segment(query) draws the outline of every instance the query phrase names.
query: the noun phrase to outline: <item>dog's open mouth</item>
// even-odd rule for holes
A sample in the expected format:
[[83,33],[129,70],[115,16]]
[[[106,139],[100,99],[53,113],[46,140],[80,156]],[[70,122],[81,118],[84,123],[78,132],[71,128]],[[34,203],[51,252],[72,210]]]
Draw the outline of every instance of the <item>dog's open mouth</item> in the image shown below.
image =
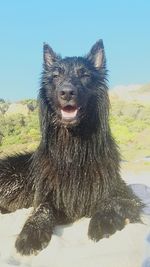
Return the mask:
[[67,105],[69,106],[66,106],[62,108],[61,107],[61,111],[62,119],[63,119],[68,121],[73,120],[76,118],[78,110],[79,109],[75,106]]

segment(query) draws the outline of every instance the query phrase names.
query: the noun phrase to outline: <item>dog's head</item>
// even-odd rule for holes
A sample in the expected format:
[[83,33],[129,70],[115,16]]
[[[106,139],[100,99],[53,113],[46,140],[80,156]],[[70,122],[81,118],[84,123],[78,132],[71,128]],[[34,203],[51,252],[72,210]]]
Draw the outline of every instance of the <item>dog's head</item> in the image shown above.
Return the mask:
[[49,109],[53,116],[53,121],[67,127],[73,127],[80,124],[80,123],[87,115],[87,106],[88,108],[88,112],[93,113],[101,96],[103,90],[102,90],[105,86],[106,73],[105,66],[105,57],[104,48],[102,40],[99,40],[91,49],[89,53],[84,57],[67,57],[63,59],[55,53],[52,49],[48,44],[44,44],[43,51],[44,49],[44,68],[42,80],[42,84],[40,92],[40,97],[43,101],[45,105],[48,105]]

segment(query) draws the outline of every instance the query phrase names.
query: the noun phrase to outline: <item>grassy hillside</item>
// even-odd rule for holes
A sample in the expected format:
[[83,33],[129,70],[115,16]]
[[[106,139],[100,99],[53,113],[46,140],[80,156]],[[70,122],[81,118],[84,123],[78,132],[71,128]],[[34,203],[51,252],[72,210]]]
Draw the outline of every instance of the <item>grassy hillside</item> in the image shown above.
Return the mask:
[[116,140],[120,147],[122,155],[125,160],[137,160],[146,157],[150,156],[150,115],[149,117],[150,111],[150,104],[140,104],[135,102],[131,103],[126,102],[122,101],[117,101],[113,100],[111,103],[111,113],[110,120],[112,132]]
[[[22,101],[18,102],[20,103],[16,103],[16,113],[10,111],[13,104],[0,101],[0,155],[9,154],[14,152],[34,150],[37,146],[39,142],[40,138],[39,127],[38,114],[38,110],[37,105],[35,100],[26,100]],[[19,110],[18,112],[18,108],[19,106]]]
[[[124,101],[115,96],[116,97],[111,97],[110,121],[112,132],[119,146],[124,160],[135,160],[150,156],[150,106],[147,102],[141,104],[135,101],[132,102]],[[14,152],[34,150],[37,146],[39,142],[40,138],[38,116],[38,110],[37,105],[35,100],[26,100],[16,104],[15,111],[16,109],[16,113],[10,112],[12,103],[5,102],[2,100],[0,100],[0,156]]]

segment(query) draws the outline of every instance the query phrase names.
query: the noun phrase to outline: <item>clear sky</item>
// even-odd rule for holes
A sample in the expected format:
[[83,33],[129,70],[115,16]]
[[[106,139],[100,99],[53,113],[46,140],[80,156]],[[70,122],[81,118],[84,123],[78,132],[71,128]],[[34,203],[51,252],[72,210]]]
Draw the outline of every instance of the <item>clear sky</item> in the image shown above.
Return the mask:
[[110,87],[121,84],[125,85],[132,84],[141,84],[150,82],[150,0],[61,0],[4,0],[0,2],[0,98],[4,98],[8,100],[36,97],[40,83],[40,75],[42,68],[42,46],[45,41],[49,43],[55,51],[59,53],[63,56],[83,55],[87,53],[91,47],[99,38],[103,39],[105,47],[109,74]]

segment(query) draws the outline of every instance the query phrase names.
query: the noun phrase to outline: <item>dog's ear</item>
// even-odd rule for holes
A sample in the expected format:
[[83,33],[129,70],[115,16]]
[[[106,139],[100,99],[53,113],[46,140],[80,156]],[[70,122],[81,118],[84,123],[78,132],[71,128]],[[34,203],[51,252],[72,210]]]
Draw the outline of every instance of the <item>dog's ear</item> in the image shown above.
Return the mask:
[[43,46],[43,56],[44,66],[47,67],[51,67],[49,66],[53,65],[54,61],[55,63],[57,59],[57,56],[50,46],[46,43],[44,43]]
[[87,59],[93,64],[95,68],[99,69],[105,67],[106,61],[105,56],[104,47],[102,39],[101,39],[97,41],[92,47],[88,55],[87,54]]

